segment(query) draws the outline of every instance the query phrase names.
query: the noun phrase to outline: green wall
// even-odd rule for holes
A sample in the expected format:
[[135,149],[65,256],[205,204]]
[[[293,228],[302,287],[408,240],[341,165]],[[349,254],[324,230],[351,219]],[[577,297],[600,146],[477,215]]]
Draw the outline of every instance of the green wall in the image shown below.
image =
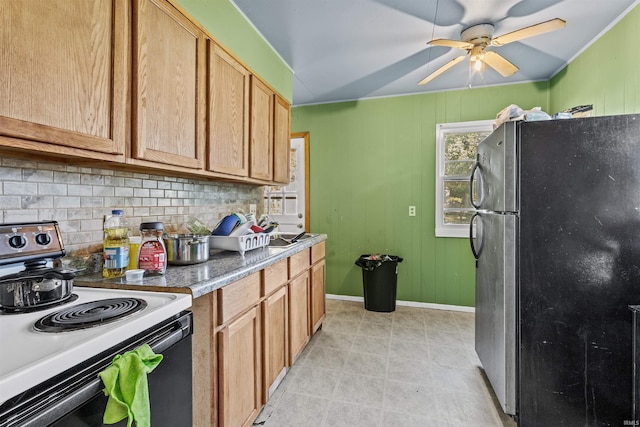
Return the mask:
[[292,101],[292,72],[289,68],[265,41],[228,0],[176,0],[184,9],[199,22],[220,42],[231,51],[285,98],[290,102]]
[[[435,238],[435,125],[439,123],[491,119],[506,105],[516,103],[524,108],[539,106],[546,110],[548,106],[548,84],[526,84],[300,107],[292,109],[292,131],[310,131],[310,209],[311,231],[328,234],[327,249],[327,293],[362,296],[361,270],[353,264],[359,255],[369,253],[387,253],[401,256],[405,260],[399,265],[398,300],[474,306],[474,262],[466,238]],[[408,205],[416,205],[416,217],[408,217]]]
[[640,6],[636,6],[615,26],[600,38],[552,79],[550,87],[551,111],[558,111],[577,105],[594,104],[594,115],[610,115],[640,112],[640,62],[638,58],[638,45],[640,41]]

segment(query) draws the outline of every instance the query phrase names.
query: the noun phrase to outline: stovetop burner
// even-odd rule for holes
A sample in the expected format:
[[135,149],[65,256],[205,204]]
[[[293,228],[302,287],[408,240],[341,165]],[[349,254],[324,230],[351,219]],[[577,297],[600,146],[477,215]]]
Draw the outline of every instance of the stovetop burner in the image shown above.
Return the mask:
[[89,328],[104,325],[118,320],[142,310],[147,306],[147,302],[139,298],[114,298],[110,299],[104,299],[71,306],[48,315],[38,320],[34,326],[34,330],[42,332],[63,332]]

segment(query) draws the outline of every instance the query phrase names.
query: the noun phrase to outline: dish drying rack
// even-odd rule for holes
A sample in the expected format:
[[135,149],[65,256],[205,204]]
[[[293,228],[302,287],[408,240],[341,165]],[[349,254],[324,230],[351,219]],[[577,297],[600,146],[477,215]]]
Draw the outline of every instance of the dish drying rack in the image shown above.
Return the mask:
[[268,246],[270,241],[270,235],[267,233],[255,233],[246,235],[233,237],[225,236],[209,236],[209,243],[210,249],[221,249],[231,251],[236,251],[243,255],[247,251],[263,247]]

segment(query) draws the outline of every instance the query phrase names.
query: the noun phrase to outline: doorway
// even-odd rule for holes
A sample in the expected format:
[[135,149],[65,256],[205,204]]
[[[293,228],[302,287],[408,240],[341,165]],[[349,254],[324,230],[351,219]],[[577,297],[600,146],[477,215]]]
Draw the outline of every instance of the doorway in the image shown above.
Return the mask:
[[264,186],[264,211],[271,219],[279,224],[278,231],[288,233],[297,233],[303,231],[309,231],[309,132],[291,133],[290,160],[290,183],[285,186]]

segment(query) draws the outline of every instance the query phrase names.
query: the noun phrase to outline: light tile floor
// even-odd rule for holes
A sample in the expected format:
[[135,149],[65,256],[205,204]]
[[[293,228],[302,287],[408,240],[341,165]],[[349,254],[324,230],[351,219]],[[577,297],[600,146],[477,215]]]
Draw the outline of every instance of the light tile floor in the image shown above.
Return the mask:
[[329,426],[334,427],[433,427],[473,426],[478,427],[515,426],[512,420],[504,416],[487,383],[474,350],[474,314],[399,306],[394,313],[378,313],[365,310],[362,303],[328,299],[326,320],[265,406],[255,422],[254,426],[275,427]]

